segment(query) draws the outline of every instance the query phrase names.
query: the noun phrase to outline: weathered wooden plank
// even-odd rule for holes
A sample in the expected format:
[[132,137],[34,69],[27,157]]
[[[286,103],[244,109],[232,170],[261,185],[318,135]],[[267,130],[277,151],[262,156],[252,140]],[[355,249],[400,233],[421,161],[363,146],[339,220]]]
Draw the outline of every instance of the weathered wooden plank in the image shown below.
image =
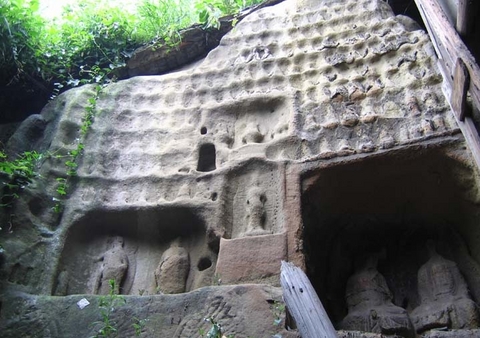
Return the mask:
[[281,266],[281,283],[283,290],[283,295],[287,308],[295,321],[302,338],[337,338],[336,332],[324,308],[313,287],[305,273],[299,268],[290,263],[282,261]]
[[438,54],[442,59],[449,74],[450,79],[453,79],[454,64],[458,58],[462,59],[468,69],[470,76],[470,82],[469,91],[476,106],[480,108],[480,69],[475,59],[466,46],[455,29],[450,23],[446,15],[437,0],[415,0],[415,1],[434,43],[436,49]]
[[455,67],[453,83],[453,90],[451,96],[451,105],[454,112],[457,116],[460,121],[464,121],[467,107],[466,98],[467,100],[467,92],[469,85],[470,80],[468,70],[463,61],[459,58],[456,63]]
[[[466,140],[468,146],[472,154],[474,160],[478,168],[480,169],[480,137],[477,130],[471,117],[466,116],[464,121],[460,121],[457,115],[458,114],[454,114],[457,124],[460,128]],[[453,90],[453,82],[448,80],[448,77],[443,73],[445,70],[443,66],[439,64],[439,67],[442,72],[444,80],[443,85],[443,91],[446,97],[451,97]],[[453,107],[451,106],[451,107],[453,111]]]
[[[460,58],[468,71],[470,82],[468,86],[468,90],[471,96],[473,103],[473,110],[477,112],[480,111],[480,69],[475,59],[461,39],[457,32],[450,23],[446,15],[437,0],[415,0],[417,6],[426,26],[440,60],[439,67],[442,72],[444,80],[444,92],[454,112],[454,116],[464,136],[477,166],[480,170],[480,137],[478,132],[471,117],[465,116],[458,112],[458,103],[453,103],[452,98],[454,91],[462,88],[454,89],[454,80],[456,68],[453,63]],[[466,102],[460,98],[459,101]],[[462,72],[465,70],[458,70],[457,71]]]

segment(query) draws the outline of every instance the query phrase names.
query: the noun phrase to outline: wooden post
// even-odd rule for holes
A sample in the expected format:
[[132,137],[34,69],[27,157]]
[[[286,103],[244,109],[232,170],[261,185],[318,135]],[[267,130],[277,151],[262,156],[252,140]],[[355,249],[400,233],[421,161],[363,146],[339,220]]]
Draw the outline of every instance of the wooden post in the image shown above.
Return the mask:
[[[464,102],[462,93],[467,90],[472,98],[473,111],[478,113],[480,110],[480,69],[475,59],[460,37],[458,33],[446,16],[438,0],[415,0],[417,6],[425,24],[438,55],[440,59],[439,65],[444,79],[443,89],[451,107],[454,112],[454,116],[466,140],[478,168],[480,169],[480,138],[479,133],[474,124],[472,117],[465,116],[465,106],[461,108]],[[469,84],[464,83],[461,77],[465,77],[468,72]],[[456,61],[460,58],[463,65],[456,67]],[[456,99],[458,101],[453,103],[452,99]],[[476,7],[472,5],[468,8]]]
[[426,25],[437,52],[441,58],[449,77],[448,81],[452,80],[455,63],[458,58],[461,58],[468,70],[470,75],[470,82],[469,91],[473,101],[477,108],[480,109],[480,69],[475,59],[469,50],[463,42],[455,29],[450,23],[442,8],[438,3],[438,0],[415,0],[420,13]]
[[337,338],[337,334],[324,308],[306,274],[299,268],[290,263],[283,261],[281,263],[281,283],[283,290],[283,297],[288,310],[294,319],[302,338]]
[[456,62],[454,73],[453,84],[453,88],[451,98],[451,105],[454,112],[457,116],[459,120],[463,122],[465,118],[467,106],[466,102],[468,89],[470,80],[468,70],[463,61],[459,57]]
[[473,9],[471,5],[472,0],[458,0],[457,14],[456,23],[456,29],[462,37],[466,37],[471,29],[471,22],[472,14],[471,12]]

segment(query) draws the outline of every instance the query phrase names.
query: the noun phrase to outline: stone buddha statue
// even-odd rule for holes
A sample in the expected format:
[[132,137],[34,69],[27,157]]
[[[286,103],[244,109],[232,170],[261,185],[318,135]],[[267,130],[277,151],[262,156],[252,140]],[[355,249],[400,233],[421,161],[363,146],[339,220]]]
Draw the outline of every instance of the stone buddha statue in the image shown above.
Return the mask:
[[190,262],[189,255],[186,249],[181,246],[180,239],[178,238],[171,243],[169,248],[162,254],[160,261],[154,273],[156,285],[157,293],[174,294],[186,292],[186,284],[190,268]]
[[109,294],[111,288],[110,284],[110,280],[114,280],[114,293],[118,294],[122,283],[127,272],[129,263],[127,255],[124,250],[124,239],[120,236],[114,236],[107,239],[108,247],[104,254],[99,258],[101,265],[97,275],[97,279],[95,283],[95,293],[105,295]]
[[400,307],[396,306],[392,303],[392,295],[383,276],[377,271],[377,263],[378,259],[376,255],[370,255],[361,260],[359,265],[357,264],[355,273],[348,279],[346,289],[346,301],[348,309],[348,313],[341,323],[341,328],[345,330],[354,330],[385,334],[397,334],[405,337],[409,337],[413,336],[413,329],[406,310]]
[[427,243],[430,259],[419,269],[418,276],[418,291],[420,298],[421,304],[411,312],[412,321],[417,332],[421,332],[435,328],[464,329],[478,327],[479,323],[479,319],[476,305],[469,296],[466,282],[460,272],[455,262],[446,259],[437,253],[435,249],[435,244],[432,240]]
[[265,208],[266,196],[265,192],[262,188],[254,186],[248,190],[246,204],[246,214],[245,219],[247,226],[247,235],[251,236],[254,235],[260,235],[268,233],[266,226],[266,212]]

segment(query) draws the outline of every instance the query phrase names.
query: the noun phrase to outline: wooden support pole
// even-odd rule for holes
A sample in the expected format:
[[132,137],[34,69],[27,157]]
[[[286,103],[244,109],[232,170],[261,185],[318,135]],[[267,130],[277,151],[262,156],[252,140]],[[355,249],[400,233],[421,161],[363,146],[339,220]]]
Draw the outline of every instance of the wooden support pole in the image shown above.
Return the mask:
[[452,95],[451,96],[451,105],[454,112],[459,120],[463,122],[465,119],[467,105],[466,101],[467,97],[467,92],[469,85],[470,79],[469,75],[468,70],[463,61],[459,58],[456,62],[454,74]]
[[438,0],[415,0],[420,13],[426,25],[433,42],[436,50],[444,65],[449,74],[448,80],[452,82],[456,59],[461,58],[468,70],[470,75],[470,85],[468,89],[475,105],[480,111],[480,69],[475,59],[460,37],[455,28],[451,25]]
[[[467,91],[471,96],[474,112],[480,112],[480,69],[475,59],[460,37],[455,28],[451,25],[438,0],[415,0],[420,13],[426,26],[432,41],[439,57],[439,67],[442,73],[444,80],[443,88],[445,95],[448,100],[454,114],[455,119],[463,134],[477,166],[480,170],[480,137],[472,118],[467,115],[465,106]],[[461,60],[457,67],[457,60]],[[467,6],[468,9],[473,6]]]
[[458,0],[457,12],[456,25],[456,29],[461,36],[465,37],[469,34],[472,24],[472,14],[471,12],[473,8],[472,4],[472,0]]
[[299,268],[290,263],[282,261],[281,266],[281,283],[283,290],[283,297],[286,304],[287,308],[294,319],[302,338],[337,338],[336,332],[324,308],[313,287],[305,273]]
[[[480,167],[480,138],[477,130],[473,122],[472,118],[466,115],[464,121],[460,121],[458,113],[454,113],[455,120],[460,128],[465,139],[472,154],[476,164],[479,169]],[[443,85],[443,91],[447,97],[451,97],[453,92],[453,82],[448,81],[444,80]],[[454,110],[453,106],[450,101],[451,109]],[[442,76],[446,79],[445,75]],[[442,69],[442,67],[439,68]]]

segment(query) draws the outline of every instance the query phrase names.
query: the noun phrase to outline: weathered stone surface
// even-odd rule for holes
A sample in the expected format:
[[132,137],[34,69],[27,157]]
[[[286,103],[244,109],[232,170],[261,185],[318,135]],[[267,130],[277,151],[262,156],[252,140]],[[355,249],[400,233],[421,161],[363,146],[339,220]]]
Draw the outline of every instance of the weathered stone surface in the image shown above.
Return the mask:
[[[238,338],[257,337],[269,337],[279,332],[284,337],[294,337],[283,330],[284,314],[280,314],[283,319],[279,325],[274,325],[274,316],[273,307],[274,301],[281,301],[281,290],[275,287],[255,285],[239,285],[202,288],[194,292],[178,295],[126,296],[124,306],[120,301],[109,319],[118,331],[118,337],[136,337],[132,324],[136,323],[135,318],[146,320],[141,337],[200,337],[200,330],[207,332],[211,325],[203,320],[210,317],[222,325],[225,334],[233,334]],[[99,307],[99,296],[87,295],[79,295],[63,297],[37,296],[18,294],[9,296],[2,305],[2,320],[0,327],[3,338],[34,337],[60,337],[64,338],[75,337],[90,337],[95,335],[101,327],[102,318]],[[82,309],[77,306],[77,302],[85,297],[91,304]]]
[[[95,121],[84,139],[80,129],[95,88],[88,86],[65,92],[41,112],[47,126],[36,148],[50,154],[40,165],[40,176],[25,190],[12,209],[15,216],[4,215],[11,233],[2,235],[5,256],[2,271],[3,290],[2,325],[12,338],[17,328],[20,335],[66,337],[68,331],[56,323],[55,315],[73,319],[89,334],[89,323],[97,320],[98,310],[86,317],[74,317],[75,305],[65,308],[65,302],[98,292],[100,273],[111,265],[121,294],[128,295],[128,302],[141,304],[138,309],[127,304],[121,318],[149,318],[156,337],[195,337],[204,317],[213,316],[239,337],[268,337],[271,311],[263,290],[278,290],[271,287],[209,287],[221,278],[224,283],[256,282],[275,285],[281,258],[305,267],[336,326],[348,314],[345,293],[347,278],[353,274],[352,257],[385,248],[387,264],[377,266],[393,296],[386,299],[408,316],[419,303],[414,279],[420,266],[426,241],[435,237],[443,238],[445,258],[454,256],[462,268],[479,266],[480,248],[478,176],[473,169],[461,136],[443,95],[434,51],[426,33],[395,17],[385,1],[289,1],[257,11],[240,22],[202,62],[186,70],[161,76],[137,77],[107,85],[97,98]],[[80,141],[84,146],[75,177],[66,177],[68,153],[76,149]],[[450,249],[444,228],[454,229],[465,241],[465,250]],[[122,237],[122,249],[109,259],[108,239]],[[68,178],[68,198],[56,194],[58,178]],[[174,279],[180,288],[167,287],[166,291],[186,294],[153,296]],[[202,305],[191,318],[183,314],[188,304]],[[64,207],[60,215],[51,211],[59,197]],[[18,295],[14,303],[9,297],[15,290],[41,296]],[[238,307],[221,300],[238,296]],[[473,268],[468,281],[480,280]],[[171,256],[177,264],[163,265]],[[183,250],[173,250],[177,242]]]
[[477,330],[463,330],[441,331],[430,331],[423,334],[422,337],[427,338],[472,338],[479,337],[480,335],[480,330],[476,329]]
[[234,19],[240,21],[248,15],[260,9],[277,4],[284,0],[267,0],[261,4],[244,10],[236,16],[229,16],[219,19],[220,27],[217,29],[213,28],[205,29],[200,25],[195,25],[179,32],[180,44],[173,46],[160,42],[142,47],[135,51],[132,56],[128,61],[126,67],[119,71],[120,78],[132,77],[142,75],[157,75],[166,73],[174,70],[205,57],[209,51],[218,46],[222,37],[234,28]]
[[277,285],[279,284],[280,264],[281,260],[286,260],[286,239],[285,232],[281,234],[256,236],[250,237],[231,239],[221,239],[219,257],[216,269],[216,274],[217,278],[221,279],[221,283],[230,284],[268,280]]

